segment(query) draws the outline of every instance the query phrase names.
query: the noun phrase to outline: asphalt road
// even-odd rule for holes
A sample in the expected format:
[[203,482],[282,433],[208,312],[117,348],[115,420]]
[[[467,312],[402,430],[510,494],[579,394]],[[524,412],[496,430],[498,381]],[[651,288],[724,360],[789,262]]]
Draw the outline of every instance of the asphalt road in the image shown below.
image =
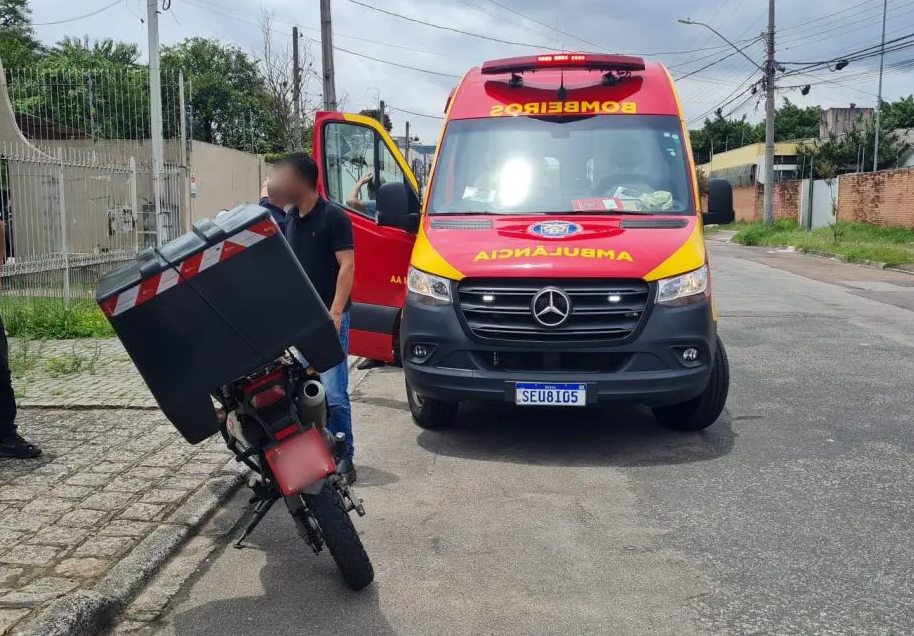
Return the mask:
[[721,308],[721,331],[731,359],[732,381],[728,410],[714,426],[701,434],[676,434],[657,427],[647,410],[635,407],[585,413],[519,411],[512,408],[466,409],[456,429],[424,433],[410,422],[400,372],[386,369],[370,373],[354,393],[360,492],[369,514],[356,522],[377,570],[376,583],[359,594],[344,588],[327,553],[315,558],[299,540],[285,512],[277,505],[246,550],[222,549],[174,600],[168,614],[150,632],[164,636],[313,634],[330,635],[608,634],[883,635],[914,632],[914,278],[809,258],[715,244],[712,249],[714,290]]

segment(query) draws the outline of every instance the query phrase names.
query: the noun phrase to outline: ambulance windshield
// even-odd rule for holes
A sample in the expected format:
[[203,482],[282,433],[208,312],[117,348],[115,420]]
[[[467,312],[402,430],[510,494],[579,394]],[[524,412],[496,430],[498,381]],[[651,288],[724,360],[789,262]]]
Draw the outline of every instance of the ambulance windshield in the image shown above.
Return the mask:
[[558,213],[694,215],[695,211],[680,121],[674,116],[605,116],[539,118],[529,117],[507,117],[453,121],[448,126],[439,156],[428,207],[429,214],[553,214]]

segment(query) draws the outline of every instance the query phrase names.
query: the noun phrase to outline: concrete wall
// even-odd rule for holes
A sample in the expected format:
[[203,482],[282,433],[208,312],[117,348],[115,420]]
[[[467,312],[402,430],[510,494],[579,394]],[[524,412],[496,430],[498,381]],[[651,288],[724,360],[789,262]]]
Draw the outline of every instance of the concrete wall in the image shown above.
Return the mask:
[[202,142],[192,141],[191,162],[192,175],[196,178],[196,196],[191,199],[191,223],[202,218],[213,219],[220,210],[230,209],[245,202],[257,202],[263,180],[267,175],[266,164],[260,156]]
[[851,131],[863,119],[871,118],[874,113],[874,109],[870,108],[859,108],[854,104],[850,104],[849,108],[830,108],[823,112],[820,119],[820,127],[819,136],[822,140],[832,134],[839,135],[843,135]]
[[876,172],[843,175],[839,178],[838,215],[840,221],[856,221],[884,225],[908,227],[914,229],[914,169],[899,169]]

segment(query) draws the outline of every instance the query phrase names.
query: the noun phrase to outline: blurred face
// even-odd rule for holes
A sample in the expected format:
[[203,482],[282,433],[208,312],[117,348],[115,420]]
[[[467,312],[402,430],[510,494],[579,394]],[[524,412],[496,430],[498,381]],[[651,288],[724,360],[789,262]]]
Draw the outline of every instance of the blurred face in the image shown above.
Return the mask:
[[287,165],[281,165],[276,172],[276,176],[277,184],[281,189],[290,199],[297,200],[314,193],[315,189],[297,172],[293,166]]

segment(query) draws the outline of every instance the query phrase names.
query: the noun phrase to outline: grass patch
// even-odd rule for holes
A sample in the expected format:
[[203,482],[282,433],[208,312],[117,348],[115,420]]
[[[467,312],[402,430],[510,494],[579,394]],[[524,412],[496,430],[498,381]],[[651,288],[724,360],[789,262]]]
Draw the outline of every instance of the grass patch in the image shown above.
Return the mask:
[[67,339],[113,337],[115,334],[109,323],[95,302],[82,299],[74,299],[69,310],[65,308],[62,299],[9,296],[3,297],[0,303],[0,313],[10,336],[25,339]]
[[19,340],[9,351],[9,366],[11,373],[14,377],[18,377],[36,368],[41,357],[42,349],[42,344],[33,350],[33,345],[27,341],[23,340]]
[[840,222],[837,228],[837,243],[835,239],[835,230],[832,226],[809,231],[802,231],[794,221],[780,220],[769,225],[757,224],[744,225],[733,238],[735,242],[745,245],[772,246],[795,246],[802,249],[842,256],[852,262],[874,261],[895,265],[914,262],[914,230],[897,227],[886,227],[860,223]]
[[86,359],[75,351],[61,356],[54,356],[46,359],[43,367],[46,372],[53,377],[58,377],[76,374],[85,369],[87,365]]

